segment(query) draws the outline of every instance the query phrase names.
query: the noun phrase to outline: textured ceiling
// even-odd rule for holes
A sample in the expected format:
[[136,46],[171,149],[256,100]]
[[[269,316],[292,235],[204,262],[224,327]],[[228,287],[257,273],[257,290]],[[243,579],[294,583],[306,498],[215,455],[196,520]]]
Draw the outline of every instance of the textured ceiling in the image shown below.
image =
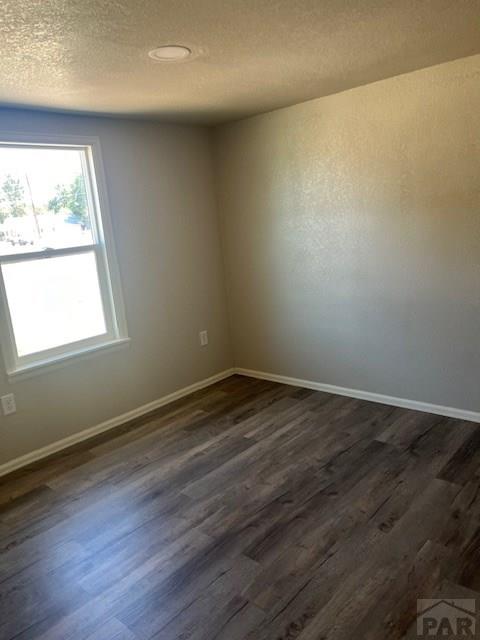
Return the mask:
[[[72,111],[143,116],[184,121],[212,123],[225,121],[310,99],[420,68],[480,52],[480,0],[3,0],[0,13],[0,104],[30,106]],[[151,48],[167,43],[183,43],[204,49],[204,54],[189,62],[160,64],[152,62],[146,54]]]

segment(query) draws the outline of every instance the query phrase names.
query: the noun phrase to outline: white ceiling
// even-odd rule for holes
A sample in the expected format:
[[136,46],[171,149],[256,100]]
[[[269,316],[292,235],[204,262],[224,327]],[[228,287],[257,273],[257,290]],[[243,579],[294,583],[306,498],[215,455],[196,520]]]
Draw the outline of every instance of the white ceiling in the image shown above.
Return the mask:
[[[0,104],[108,114],[116,114],[208,123],[221,122],[277,108],[431,65],[480,52],[480,0],[3,0],[0,15]],[[151,61],[146,53],[161,44],[183,43],[205,52],[189,62],[160,64]]]

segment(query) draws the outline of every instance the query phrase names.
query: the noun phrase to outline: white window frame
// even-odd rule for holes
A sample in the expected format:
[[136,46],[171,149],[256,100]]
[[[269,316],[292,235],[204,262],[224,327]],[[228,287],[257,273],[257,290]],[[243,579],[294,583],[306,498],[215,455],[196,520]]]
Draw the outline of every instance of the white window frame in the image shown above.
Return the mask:
[[[112,226],[99,138],[93,137],[62,135],[45,135],[5,132],[0,132],[0,146],[33,148],[70,149],[83,151],[82,158],[88,209],[90,215],[93,241],[90,245],[21,253],[0,256],[0,338],[7,375],[12,379],[76,357],[122,345],[129,342],[118,264],[115,251]],[[12,323],[1,266],[5,264],[73,255],[91,252],[95,255],[106,328],[107,333],[24,356],[18,356]]]

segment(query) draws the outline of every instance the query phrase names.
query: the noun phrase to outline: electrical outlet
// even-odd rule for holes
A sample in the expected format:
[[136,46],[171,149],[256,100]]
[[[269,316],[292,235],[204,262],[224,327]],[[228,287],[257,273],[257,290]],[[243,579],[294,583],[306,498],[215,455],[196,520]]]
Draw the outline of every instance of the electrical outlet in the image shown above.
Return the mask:
[[4,416],[10,415],[16,413],[16,404],[14,395],[15,394],[11,393],[1,397],[1,403]]
[[207,330],[203,330],[199,332],[199,338],[200,344],[201,346],[205,346],[208,345],[208,334]]

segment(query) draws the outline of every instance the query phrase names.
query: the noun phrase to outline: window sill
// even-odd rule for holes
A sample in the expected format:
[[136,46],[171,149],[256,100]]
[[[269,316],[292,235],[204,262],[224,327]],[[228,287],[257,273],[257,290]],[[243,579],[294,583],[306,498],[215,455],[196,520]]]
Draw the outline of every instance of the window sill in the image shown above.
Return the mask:
[[128,346],[130,342],[129,337],[120,338],[101,344],[85,348],[46,360],[37,362],[17,368],[7,374],[9,382],[15,382],[27,378],[68,365],[71,361],[86,358],[94,355],[100,352],[107,352]]

